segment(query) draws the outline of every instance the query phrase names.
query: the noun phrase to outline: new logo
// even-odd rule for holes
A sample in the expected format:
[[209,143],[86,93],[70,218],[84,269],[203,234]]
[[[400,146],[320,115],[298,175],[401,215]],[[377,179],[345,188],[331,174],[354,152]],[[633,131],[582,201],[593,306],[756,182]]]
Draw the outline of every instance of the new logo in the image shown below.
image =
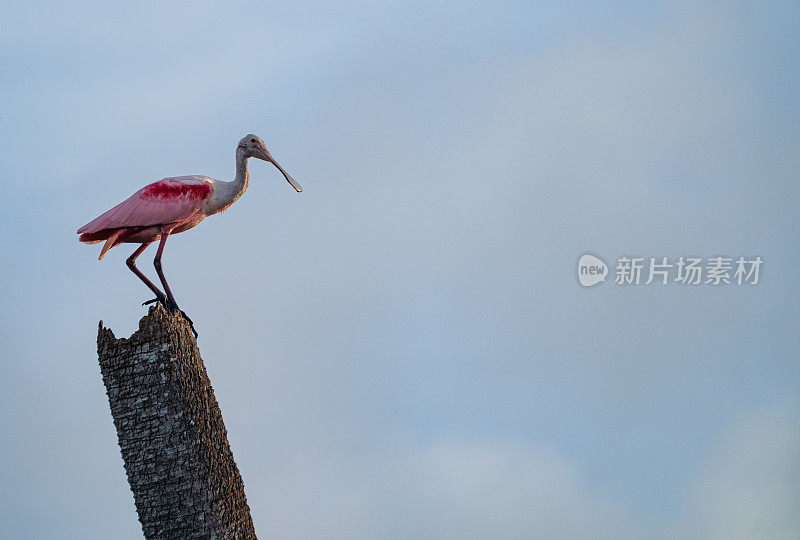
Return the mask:
[[608,267],[604,261],[594,255],[588,254],[584,254],[579,259],[577,268],[578,274],[578,279],[581,285],[585,287],[590,287],[604,281],[608,274]]

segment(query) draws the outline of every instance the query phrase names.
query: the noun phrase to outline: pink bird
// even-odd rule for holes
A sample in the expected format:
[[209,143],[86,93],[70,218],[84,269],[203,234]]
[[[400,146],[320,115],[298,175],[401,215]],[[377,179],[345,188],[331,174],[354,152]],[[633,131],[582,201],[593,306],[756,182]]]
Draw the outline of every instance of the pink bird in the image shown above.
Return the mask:
[[[122,243],[136,243],[141,244],[126,261],[127,266],[157,297],[143,304],[160,301],[167,309],[178,310],[177,304],[162,271],[161,259],[166,241],[169,236],[191,229],[207,217],[226,209],[241,197],[248,187],[250,178],[247,161],[252,156],[269,162],[276,166],[295,190],[300,193],[303,189],[273,158],[260,137],[250,134],[241,139],[236,150],[236,177],[231,183],[203,176],[185,176],[166,178],[143,187],[129,198],[77,230],[80,241],[89,244],[105,241],[99,259],[103,257],[110,248]],[[160,240],[154,261],[155,268],[164,290],[159,290],[135,265],[136,258],[155,240]]]

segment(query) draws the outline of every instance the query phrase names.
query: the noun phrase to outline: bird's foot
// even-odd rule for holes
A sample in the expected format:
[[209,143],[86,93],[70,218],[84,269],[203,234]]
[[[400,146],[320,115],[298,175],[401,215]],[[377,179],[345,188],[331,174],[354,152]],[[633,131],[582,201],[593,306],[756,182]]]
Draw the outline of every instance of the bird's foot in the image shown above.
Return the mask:
[[141,305],[146,305],[157,302],[161,303],[167,310],[173,313],[177,311],[181,313],[188,323],[196,339],[198,334],[194,327],[193,322],[189,316],[182,310],[178,306],[174,300],[163,295],[160,295],[155,298],[145,302]]

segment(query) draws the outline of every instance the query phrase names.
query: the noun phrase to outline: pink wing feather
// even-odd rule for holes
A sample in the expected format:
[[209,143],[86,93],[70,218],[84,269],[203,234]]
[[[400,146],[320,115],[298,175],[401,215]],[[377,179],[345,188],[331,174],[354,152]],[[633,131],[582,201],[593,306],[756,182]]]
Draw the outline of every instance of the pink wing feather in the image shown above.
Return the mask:
[[213,188],[210,182],[204,181],[197,177],[176,177],[161,180],[145,186],[129,198],[82,227],[76,232],[94,240],[99,232],[114,229],[163,225],[183,221],[196,214],[211,195]]

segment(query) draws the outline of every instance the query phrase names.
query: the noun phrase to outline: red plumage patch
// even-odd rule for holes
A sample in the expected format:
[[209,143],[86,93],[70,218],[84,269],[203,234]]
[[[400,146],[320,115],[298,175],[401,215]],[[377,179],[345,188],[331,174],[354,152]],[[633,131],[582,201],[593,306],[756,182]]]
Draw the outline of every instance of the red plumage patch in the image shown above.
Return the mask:
[[187,196],[200,198],[207,197],[210,193],[212,189],[211,185],[207,183],[199,184],[187,184],[175,182],[158,182],[148,186],[143,190],[142,195],[146,197],[165,199],[184,197]]

